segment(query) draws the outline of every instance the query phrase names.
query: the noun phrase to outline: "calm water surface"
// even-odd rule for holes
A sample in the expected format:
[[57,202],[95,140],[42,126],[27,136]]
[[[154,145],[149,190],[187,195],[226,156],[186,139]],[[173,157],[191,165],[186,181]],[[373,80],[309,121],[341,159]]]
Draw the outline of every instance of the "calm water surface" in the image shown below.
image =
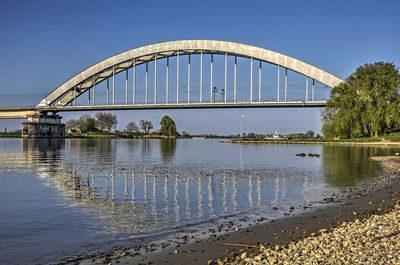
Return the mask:
[[[3,264],[39,264],[54,263],[61,258],[111,248],[118,245],[128,245],[156,240],[167,240],[180,232],[195,231],[200,233],[220,223],[247,217],[252,220],[261,216],[270,219],[280,217],[292,207],[316,204],[326,197],[375,176],[379,170],[377,164],[367,159],[372,155],[397,153],[400,149],[352,146],[289,145],[246,145],[221,143],[217,140],[95,139],[36,140],[32,139],[0,139],[0,259]],[[322,154],[319,158],[294,156],[298,152]]]

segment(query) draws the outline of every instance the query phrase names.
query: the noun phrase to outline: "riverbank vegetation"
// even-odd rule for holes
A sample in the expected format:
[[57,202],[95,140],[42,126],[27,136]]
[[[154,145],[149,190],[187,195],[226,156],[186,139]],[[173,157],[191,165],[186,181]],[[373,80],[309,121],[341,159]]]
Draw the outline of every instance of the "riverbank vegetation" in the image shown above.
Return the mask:
[[343,139],[339,138],[318,137],[306,138],[293,138],[287,137],[283,139],[279,139],[275,140],[276,139],[256,138],[243,138],[239,139],[239,138],[227,141],[231,143],[280,143],[284,144],[309,143],[376,143],[389,144],[392,142],[400,142],[400,132],[392,132],[387,134],[376,137],[369,137],[347,138]]
[[15,130],[17,131],[6,132],[8,131],[0,132],[0,137],[22,137],[22,132],[19,130]]
[[333,88],[331,92],[331,98],[327,102],[327,106],[322,115],[324,123],[322,130],[325,138],[336,139],[347,139],[368,138],[373,137],[376,141],[379,136],[385,135],[384,139],[389,138],[398,139],[397,135],[391,135],[392,132],[400,131],[400,75],[398,69],[393,63],[387,63],[379,62],[372,64],[366,64],[357,68],[356,72],[349,76],[346,81]]
[[165,115],[161,120],[160,125],[161,125],[160,134],[170,136],[177,136],[178,134],[177,130],[176,129],[176,125],[174,121],[168,116]]
[[94,117],[86,114],[82,115],[77,119],[71,119],[66,122],[67,136],[69,137],[92,138],[170,138],[174,138],[179,135],[176,129],[176,124],[170,117],[166,116],[162,118],[160,123],[161,127],[159,131],[150,132],[154,128],[151,121],[145,120],[140,121],[140,127],[133,121],[129,122],[126,126],[124,130],[115,130],[118,123],[116,115],[110,113],[100,112],[94,115]]

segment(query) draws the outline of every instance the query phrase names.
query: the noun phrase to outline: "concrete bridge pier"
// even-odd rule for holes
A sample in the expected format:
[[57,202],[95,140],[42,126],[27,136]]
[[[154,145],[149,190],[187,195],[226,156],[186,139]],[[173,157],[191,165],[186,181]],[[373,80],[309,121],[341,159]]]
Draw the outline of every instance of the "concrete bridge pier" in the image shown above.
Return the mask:
[[55,113],[50,114],[50,115],[46,112],[42,112],[27,116],[27,121],[22,123],[23,127],[22,136],[28,138],[56,138],[65,137],[65,125],[61,121],[62,117]]

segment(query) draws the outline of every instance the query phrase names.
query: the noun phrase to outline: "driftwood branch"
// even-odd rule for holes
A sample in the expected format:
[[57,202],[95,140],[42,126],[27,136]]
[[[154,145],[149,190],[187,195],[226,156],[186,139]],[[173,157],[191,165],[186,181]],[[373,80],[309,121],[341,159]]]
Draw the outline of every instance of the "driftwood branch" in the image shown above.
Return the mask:
[[241,244],[230,243],[226,243],[215,241],[205,237],[200,236],[200,238],[202,238],[211,243],[213,243],[226,246],[244,247],[255,248],[260,248],[260,246],[253,245]]

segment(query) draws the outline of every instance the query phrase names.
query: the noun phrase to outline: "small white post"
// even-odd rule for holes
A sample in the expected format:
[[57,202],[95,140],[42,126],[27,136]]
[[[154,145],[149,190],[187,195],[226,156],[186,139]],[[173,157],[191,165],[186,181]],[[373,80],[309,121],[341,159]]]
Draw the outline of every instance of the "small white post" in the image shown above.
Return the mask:
[[315,85],[315,81],[313,78],[312,89],[312,101],[314,101],[314,95]]
[[154,65],[155,69],[154,84],[154,104],[158,103],[157,102],[157,53],[155,56],[155,61],[154,63],[155,67]]
[[169,90],[168,92],[169,88],[169,57],[167,57],[166,68],[166,104],[168,104]]
[[225,53],[225,86],[224,99],[225,104],[227,101],[227,53]]
[[258,92],[259,96],[259,102],[261,102],[261,88],[262,82],[261,84],[262,78],[261,80],[262,76],[262,63],[260,60],[259,65],[259,92],[258,90],[259,94]]
[[211,65],[210,70],[211,68],[210,79],[210,101],[211,103],[213,102],[212,98],[213,100],[213,54],[211,54]]
[[175,103],[179,104],[179,52],[178,50],[177,57],[177,85],[176,89],[177,91],[176,100],[177,102]]
[[[74,86],[74,106],[76,106],[76,86]],[[108,79],[107,78],[107,80],[108,80]]]
[[145,81],[145,102],[147,105],[148,101],[148,62],[146,62],[146,66]]
[[115,105],[115,68],[113,65],[113,105]]
[[200,103],[202,103],[203,95],[203,51],[201,51],[200,56]]
[[251,57],[251,71],[250,75],[251,73],[250,80],[250,102],[254,101],[253,100],[253,57]]
[[125,91],[126,93],[125,100],[126,98],[125,102],[127,106],[128,102],[128,69],[126,69],[126,87]]
[[133,70],[132,68],[133,74],[133,97],[132,99],[134,100],[132,101],[134,105],[135,103],[136,87],[136,59],[134,59],[133,64]]
[[191,58],[189,53],[188,58],[188,78],[187,83],[188,81],[187,88],[187,94],[188,92],[187,98],[187,102],[190,103],[190,69],[191,71],[190,67],[191,69],[190,63],[191,65]]
[[307,75],[306,78],[306,94],[305,101],[308,101],[308,93],[309,81]]
[[277,96],[277,100],[279,103],[280,99],[280,67],[278,64],[278,73],[277,88],[278,91]]
[[243,122],[244,116],[242,113],[240,116],[241,121],[240,132],[240,138],[242,138],[243,134]]
[[287,68],[285,68],[285,103],[287,100]]
[[89,86],[88,91],[88,105],[91,105],[91,89]]
[[235,56],[234,72],[234,102],[236,102],[237,98],[237,56]]
[[96,88],[94,76],[93,77],[92,81],[93,83],[92,82],[93,90],[93,105],[95,105],[95,88]]
[[107,100],[107,105],[109,105],[109,78],[107,78],[107,98],[106,96]]

